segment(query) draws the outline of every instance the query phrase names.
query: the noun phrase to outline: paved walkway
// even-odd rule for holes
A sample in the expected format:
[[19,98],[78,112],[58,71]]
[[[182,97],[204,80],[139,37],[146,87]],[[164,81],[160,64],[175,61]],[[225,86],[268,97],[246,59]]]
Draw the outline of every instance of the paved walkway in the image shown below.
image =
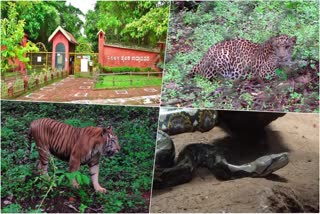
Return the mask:
[[85,78],[75,78],[70,76],[60,81],[36,90],[31,93],[22,96],[17,98],[17,100],[42,101],[59,102],[86,103],[95,104],[106,104],[129,105],[145,105],[158,106],[160,102],[161,87],[152,87],[138,88],[118,90],[108,90],[104,89],[98,90],[93,90],[93,80]]

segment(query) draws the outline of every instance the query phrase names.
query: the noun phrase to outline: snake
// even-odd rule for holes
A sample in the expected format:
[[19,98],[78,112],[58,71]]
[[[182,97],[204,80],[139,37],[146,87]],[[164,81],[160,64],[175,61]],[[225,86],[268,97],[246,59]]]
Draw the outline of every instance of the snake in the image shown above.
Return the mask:
[[200,167],[205,167],[214,175],[219,179],[226,180],[247,177],[265,177],[289,164],[289,156],[287,152],[262,156],[255,160],[246,164],[238,165],[230,164],[226,159],[225,154],[228,147],[222,144],[216,144],[194,143],[186,145],[176,157],[176,152],[174,143],[170,136],[182,133],[199,131],[200,132],[207,132],[217,126],[221,127],[229,133],[239,138],[249,135],[257,135],[261,136],[265,127],[276,119],[285,115],[285,113],[247,112],[201,109],[175,108],[160,108],[159,125],[157,136],[157,140],[153,186],[154,189],[160,189],[174,186],[186,183],[192,180],[196,169]]

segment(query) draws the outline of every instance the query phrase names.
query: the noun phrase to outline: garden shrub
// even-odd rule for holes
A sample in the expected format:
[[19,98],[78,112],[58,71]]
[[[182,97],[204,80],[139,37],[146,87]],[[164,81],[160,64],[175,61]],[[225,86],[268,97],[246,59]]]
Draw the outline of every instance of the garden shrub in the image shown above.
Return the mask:
[[102,66],[101,69],[102,67],[102,72],[105,73],[114,73],[131,72],[156,72],[156,71],[149,67],[146,68],[134,67],[125,66],[115,67]]

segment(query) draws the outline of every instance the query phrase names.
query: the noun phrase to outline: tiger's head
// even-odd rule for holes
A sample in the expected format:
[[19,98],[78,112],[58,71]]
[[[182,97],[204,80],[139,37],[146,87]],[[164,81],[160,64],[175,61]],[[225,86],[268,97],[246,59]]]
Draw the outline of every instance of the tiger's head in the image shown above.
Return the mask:
[[109,157],[119,152],[121,148],[119,144],[117,135],[115,135],[113,131],[111,126],[109,126],[107,127],[102,129],[102,136],[104,145],[102,154]]

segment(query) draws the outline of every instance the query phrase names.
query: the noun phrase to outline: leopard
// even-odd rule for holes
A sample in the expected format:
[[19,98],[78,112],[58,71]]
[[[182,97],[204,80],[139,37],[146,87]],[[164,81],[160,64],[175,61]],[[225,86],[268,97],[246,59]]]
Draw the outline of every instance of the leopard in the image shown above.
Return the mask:
[[198,64],[194,65],[186,77],[192,78],[197,74],[206,78],[211,81],[212,81],[220,77],[233,80],[240,79],[256,78],[262,80],[276,77],[276,69],[279,68],[290,67],[292,64],[292,53],[297,40],[297,36],[290,37],[284,33],[283,35],[274,36],[263,43],[259,44],[242,38],[238,38],[222,41],[210,47]]

